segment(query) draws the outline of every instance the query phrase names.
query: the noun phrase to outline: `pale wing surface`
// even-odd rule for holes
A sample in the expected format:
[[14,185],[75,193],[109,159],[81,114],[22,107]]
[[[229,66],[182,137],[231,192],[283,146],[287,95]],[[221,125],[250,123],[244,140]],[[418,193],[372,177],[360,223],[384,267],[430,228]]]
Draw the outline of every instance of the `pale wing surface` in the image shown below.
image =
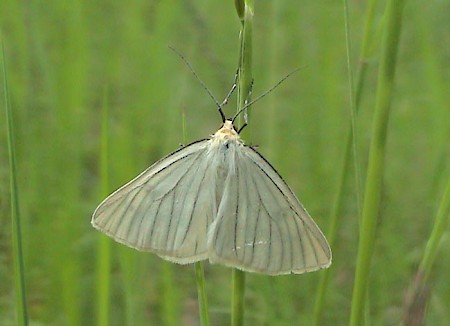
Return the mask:
[[204,140],[187,146],[171,154],[157,162],[134,179],[113,193],[100,204],[94,213],[92,220],[93,226],[112,237],[119,242],[139,250],[154,252],[166,259],[179,263],[189,263],[207,258],[206,238],[207,230],[217,210],[215,206],[216,201],[211,190],[213,173],[209,167],[207,153],[208,141]]
[[293,273],[302,273],[328,267],[331,263],[331,251],[327,242],[321,231],[300,203],[295,195],[271,165],[258,153],[250,147],[241,147],[237,152],[235,171],[230,172],[225,182],[224,195],[218,209],[217,218],[211,227],[208,237],[208,248],[210,252],[210,260],[247,271],[263,273],[273,275]]

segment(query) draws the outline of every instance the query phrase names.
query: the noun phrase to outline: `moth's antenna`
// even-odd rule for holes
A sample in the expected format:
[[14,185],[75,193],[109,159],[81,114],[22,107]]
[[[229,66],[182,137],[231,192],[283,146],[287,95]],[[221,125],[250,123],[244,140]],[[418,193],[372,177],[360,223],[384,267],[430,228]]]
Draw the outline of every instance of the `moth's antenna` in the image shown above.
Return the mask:
[[208,88],[204,82],[202,81],[193,68],[186,58],[179,52],[174,48],[171,46],[168,47],[181,58],[192,73],[200,83],[201,85],[206,91],[210,97],[215,103],[221,116],[222,120],[222,122],[226,122],[226,118],[222,110],[222,107],[224,103],[220,104],[219,103],[212,93]]
[[297,68],[290,72],[281,79],[273,86],[268,90],[262,94],[260,95],[250,102],[246,104],[236,113],[232,119],[233,124],[235,120],[245,109],[246,109],[267,95],[275,89],[293,74],[306,67],[307,66],[303,66]]
[[221,108],[228,103],[229,99],[236,89],[237,88],[237,84],[239,73],[239,67],[236,71],[233,84],[230,90],[223,101],[220,105],[220,109]]

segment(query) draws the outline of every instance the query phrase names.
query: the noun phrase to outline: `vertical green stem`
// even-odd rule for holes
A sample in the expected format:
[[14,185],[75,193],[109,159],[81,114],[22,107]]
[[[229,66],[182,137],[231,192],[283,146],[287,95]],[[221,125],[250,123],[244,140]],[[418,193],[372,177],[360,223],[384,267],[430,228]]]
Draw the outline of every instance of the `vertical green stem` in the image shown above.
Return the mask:
[[[253,0],[235,0],[235,4],[238,16],[241,22],[240,39],[239,68],[238,75],[237,106],[238,111],[244,106],[246,101],[250,101],[249,97],[252,84],[252,37],[253,23],[254,7]],[[245,282],[245,272],[233,268],[232,275],[233,288],[232,299],[232,309],[231,324],[234,326],[238,326],[243,325],[244,317],[244,304]],[[246,116],[248,112],[244,112],[244,116]],[[240,116],[241,126],[242,124],[242,119]]]
[[244,305],[245,283],[245,272],[241,271],[237,269],[232,269],[232,281],[233,285],[232,302],[232,315],[231,326],[239,326],[243,325],[244,321],[244,309],[245,309]]
[[9,162],[10,168],[10,181],[11,203],[12,233],[12,245],[13,249],[14,265],[16,300],[16,311],[17,325],[21,326],[28,325],[28,319],[25,288],[23,255],[21,229],[21,224],[19,208],[19,201],[18,194],[16,160],[14,134],[14,124],[9,99],[9,92],[4,50],[2,42],[2,60],[4,84],[5,107],[6,113]]
[[[341,165],[340,174],[338,178],[337,189],[331,210],[329,226],[327,232],[327,238],[332,249],[334,246],[338,229],[338,220],[342,210],[345,192],[344,190],[350,165],[350,156],[352,152],[352,146],[354,154],[357,150],[357,141],[353,139],[353,134],[356,132],[355,127],[356,123],[352,122],[348,128],[343,155],[343,160]],[[350,92],[354,98],[354,116],[358,113],[360,106],[362,92],[366,75],[369,55],[373,38],[372,27],[374,25],[375,9],[378,0],[370,0],[368,6],[366,14],[364,34],[359,59],[359,67],[356,79],[355,90]],[[323,309],[325,298],[325,293],[328,287],[329,274],[332,272],[332,269],[327,269],[321,273],[321,277],[319,282],[314,309],[314,318],[313,325],[319,325]],[[357,196],[357,206],[361,205],[361,195]],[[361,182],[356,181],[355,184],[361,188]],[[360,176],[359,172],[355,170],[355,174]],[[358,161],[354,155],[356,165]],[[360,188],[355,191],[361,193]],[[358,216],[360,216],[360,209],[358,209]],[[346,14],[346,20],[348,20],[348,14]],[[352,81],[349,85],[353,85]]]
[[353,291],[350,322],[351,326],[360,326],[366,299],[371,260],[373,255],[382,185],[387,128],[395,74],[396,60],[402,20],[403,0],[390,0],[387,4],[387,19],[382,44],[382,50],[378,78],[374,118],[370,148],[364,200],[363,204],[355,279]]
[[179,325],[179,316],[178,312],[179,310],[177,306],[178,302],[177,293],[176,289],[174,285],[174,271],[173,264],[164,260],[162,263],[162,286],[163,290],[162,313],[162,320],[164,325],[170,326],[174,326]]
[[195,271],[197,287],[198,299],[199,304],[200,326],[209,326],[210,324],[208,312],[207,298],[206,294],[204,274],[203,262],[195,262]]
[[[111,284],[110,279],[111,253],[111,240],[103,234],[99,234],[97,270],[97,294],[98,298],[97,325],[101,326],[105,326],[109,325],[110,293],[110,288]],[[102,111],[101,142],[100,172],[101,176],[101,197],[104,198],[109,194],[109,141],[108,133],[109,127],[108,98],[107,89],[105,88]]]
[[[252,37],[254,8],[253,4],[253,0],[236,0],[235,2],[238,14],[241,21],[240,40],[239,66],[238,77],[237,100],[237,109],[238,111],[244,106],[246,101],[250,101],[249,95],[251,90],[253,77],[252,76]],[[244,116],[248,113],[244,112]]]

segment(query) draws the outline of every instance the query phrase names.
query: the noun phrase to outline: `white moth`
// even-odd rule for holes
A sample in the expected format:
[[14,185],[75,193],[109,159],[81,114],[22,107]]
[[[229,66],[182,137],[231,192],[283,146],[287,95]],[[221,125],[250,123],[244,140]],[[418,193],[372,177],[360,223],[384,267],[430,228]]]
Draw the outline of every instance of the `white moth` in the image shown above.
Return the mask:
[[246,271],[274,275],[309,272],[331,265],[331,250],[324,236],[292,191],[273,167],[254,148],[244,145],[231,120],[225,120],[223,126],[208,139],[195,142],[174,152],[154,164],[131,181],[113,193],[98,206],[92,217],[93,226],[119,242],[138,250],[152,252],[169,261],[181,264],[186,264],[208,259],[212,263],[219,263]]

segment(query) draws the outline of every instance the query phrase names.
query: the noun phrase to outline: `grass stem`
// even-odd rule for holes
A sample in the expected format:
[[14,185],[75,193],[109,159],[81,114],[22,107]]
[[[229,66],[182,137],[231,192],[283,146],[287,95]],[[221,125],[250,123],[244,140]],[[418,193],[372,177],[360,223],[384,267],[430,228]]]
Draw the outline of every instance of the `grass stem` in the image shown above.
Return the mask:
[[[368,57],[370,54],[370,44],[372,44],[372,27],[374,23],[374,16],[376,4],[378,0],[370,0],[367,9],[365,23],[365,30],[359,57],[360,62],[355,85],[355,90],[353,90],[353,79],[350,73],[349,79],[351,107],[351,120],[347,132],[343,154],[343,159],[337,184],[337,189],[332,205],[327,233],[327,238],[332,249],[336,240],[338,229],[338,219],[341,214],[344,203],[344,190],[348,176],[351,158],[350,158],[353,148],[355,167],[359,167],[359,162],[357,153],[358,145],[357,139],[353,139],[357,131],[356,122],[357,114],[360,107],[362,93],[368,65]],[[321,272],[321,276],[318,287],[315,301],[313,317],[313,325],[319,325],[323,309],[328,282],[332,269],[328,269]],[[355,179],[358,214],[360,218],[361,211],[360,206],[361,206],[362,188],[360,179],[361,175],[359,168],[355,168],[355,173],[356,179]],[[350,40],[348,8],[348,2],[344,0],[344,4],[346,27],[346,39]],[[347,42],[348,66],[350,72],[352,59],[348,56],[351,52],[351,46]]]
[[[250,96],[253,79],[252,74],[252,51],[253,29],[253,25],[254,5],[253,0],[236,0],[235,3],[238,16],[241,22],[240,39],[239,67],[238,74],[237,105],[237,112],[245,106],[246,102],[252,100],[248,97]],[[234,326],[239,326],[243,325],[244,317],[244,304],[245,282],[245,272],[235,269],[232,272],[232,280],[233,286],[231,324]],[[243,114],[245,124],[248,117],[246,109]],[[240,114],[239,118],[242,126],[242,119]]]
[[240,326],[244,324],[244,311],[245,307],[244,303],[245,283],[245,272],[237,269],[232,269],[232,281],[233,285],[232,302],[232,313],[231,326]]
[[206,293],[204,273],[203,262],[196,262],[194,267],[195,269],[195,273],[197,286],[198,300],[199,305],[200,325],[203,326],[209,326],[210,324],[208,310],[207,297]]
[[362,314],[367,296],[367,290],[371,261],[373,254],[376,235],[376,227],[378,222],[379,202],[380,204],[384,166],[384,162],[388,122],[395,75],[396,59],[400,35],[404,0],[390,0],[387,4],[387,19],[382,42],[381,57],[378,78],[374,117],[369,155],[369,160],[366,180],[361,222],[359,243],[354,285],[353,289],[350,322],[350,326],[357,326],[361,325]]

